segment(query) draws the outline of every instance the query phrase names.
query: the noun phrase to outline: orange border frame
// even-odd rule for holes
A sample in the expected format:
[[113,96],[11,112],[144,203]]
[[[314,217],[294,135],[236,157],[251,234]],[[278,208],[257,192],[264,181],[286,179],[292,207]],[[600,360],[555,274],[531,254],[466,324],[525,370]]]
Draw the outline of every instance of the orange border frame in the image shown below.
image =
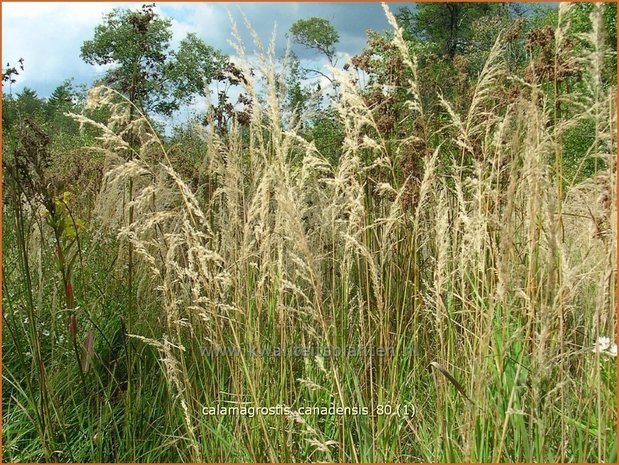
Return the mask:
[[[315,0],[300,0],[296,2],[289,2],[285,0],[276,0],[269,2],[265,0],[216,0],[209,2],[200,2],[196,0],[165,0],[157,3],[270,3],[274,2],[291,3],[380,3],[380,0],[326,0],[322,2]],[[617,3],[618,0],[571,0],[570,3]],[[2,405],[0,402],[0,463],[4,463],[2,459]],[[389,0],[389,3],[435,3],[430,0],[419,0],[415,2],[404,0]],[[498,0],[458,0],[463,3],[498,3]],[[21,0],[0,0],[0,18],[2,18],[2,3],[31,3]],[[2,322],[0,319],[0,374],[2,369],[2,347],[1,343],[2,337]],[[539,0],[523,0],[517,1],[509,0],[508,3],[546,3]],[[615,200],[617,221],[619,225],[619,193],[615,192],[617,196]],[[3,204],[0,202],[0,245],[2,242],[2,216]],[[0,282],[3,275],[3,267],[2,254],[0,248]],[[70,3],[90,3],[96,0],[74,0]],[[0,197],[2,197],[2,169],[0,165]],[[39,3],[59,3],[52,0],[39,0]],[[616,295],[619,295],[619,279],[616,279]],[[2,290],[0,286],[0,311],[2,311]],[[144,4],[144,1],[132,0],[128,3]],[[616,169],[616,180],[619,185],[619,169]],[[615,333],[616,340],[619,340],[619,325]],[[617,124],[616,137],[619,142],[619,124]],[[2,39],[0,35],[0,62],[2,61],[1,52]],[[0,124],[0,147],[2,143],[2,128]],[[619,230],[618,228],[616,242],[619,248]],[[0,397],[2,393],[2,379],[0,375]],[[619,101],[619,85],[616,89],[618,103]],[[0,116],[2,113],[2,100],[0,96]],[[616,312],[619,320],[619,303],[618,301]],[[619,369],[619,357],[615,362]],[[616,406],[619,412],[619,397]],[[619,24],[619,10],[616,17]],[[616,382],[619,386],[619,372]],[[619,270],[615,268],[615,276]],[[616,69],[619,71],[619,61]],[[455,0],[446,0],[451,3]],[[619,431],[619,418],[617,426]],[[619,159],[619,147],[617,155]],[[111,1],[107,3],[117,3]],[[182,465],[180,464],[169,464],[173,465]]]

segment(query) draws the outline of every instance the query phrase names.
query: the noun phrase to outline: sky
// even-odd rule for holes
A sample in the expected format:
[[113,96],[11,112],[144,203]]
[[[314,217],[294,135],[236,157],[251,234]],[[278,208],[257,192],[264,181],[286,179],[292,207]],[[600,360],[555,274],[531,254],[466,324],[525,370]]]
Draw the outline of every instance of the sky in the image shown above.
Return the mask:
[[[2,2],[2,59],[3,69],[9,62],[11,66],[20,58],[24,58],[24,69],[13,88],[13,92],[17,93],[25,86],[32,88],[42,97],[46,97],[67,78],[74,78],[76,84],[91,84],[106,71],[84,63],[79,57],[81,44],[93,36],[95,26],[102,22],[103,15],[116,7],[129,8],[139,8],[143,2],[102,2],[85,3]],[[232,40],[229,12],[239,26],[245,44],[252,43],[249,34],[243,26],[242,13],[247,17],[262,40],[267,44],[276,25],[278,48],[283,51],[287,44],[286,33],[297,19],[318,16],[329,20],[341,34],[338,48],[341,64],[351,55],[359,53],[364,47],[367,29],[382,31],[389,28],[380,3],[269,3],[265,2],[235,3],[229,2],[169,3],[161,2],[156,5],[158,13],[171,19],[173,35],[172,46],[176,45],[188,32],[194,32],[208,44],[228,54],[234,54],[228,40]],[[305,66],[321,66],[325,63],[315,54],[296,45],[293,49],[299,55]],[[414,6],[410,4],[399,3],[390,5],[394,12],[402,5]]]

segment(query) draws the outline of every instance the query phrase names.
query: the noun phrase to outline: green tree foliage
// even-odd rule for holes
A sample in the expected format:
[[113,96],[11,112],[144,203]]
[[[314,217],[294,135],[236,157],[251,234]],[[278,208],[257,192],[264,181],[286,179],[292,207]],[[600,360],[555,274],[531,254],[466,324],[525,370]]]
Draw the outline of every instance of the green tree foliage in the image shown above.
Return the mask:
[[109,116],[108,112],[103,109],[84,109],[85,89],[81,86],[76,86],[72,79],[67,79],[55,88],[48,98],[45,107],[45,129],[49,135],[54,161],[60,166],[74,155],[68,153],[73,150],[78,150],[86,145],[93,143],[97,133],[93,128],[85,126],[81,128],[79,124],[70,114],[86,113],[92,119],[101,122],[106,121]]
[[[603,77],[603,83],[607,86],[616,84],[616,75],[617,59],[616,55],[617,47],[617,2],[608,2],[604,4],[602,33],[604,34],[604,43],[610,53],[607,54],[607,60]],[[591,18],[593,7],[593,3],[579,3],[574,6],[574,10],[572,17],[573,29],[575,33],[586,33],[592,29]]]
[[154,4],[149,4],[136,11],[119,9],[115,9],[104,18],[104,22],[96,27],[93,39],[84,42],[81,49],[81,56],[87,63],[95,65],[111,65],[111,69],[107,72],[103,82],[120,91],[139,107],[146,111],[153,111],[169,115],[182,104],[188,102],[197,94],[204,95],[205,84],[209,82],[223,61],[222,54],[206,44],[194,35],[189,35],[182,41],[178,52],[173,52],[170,43],[172,36],[170,20],[159,16],[154,10]]
[[324,155],[333,165],[336,165],[341,154],[345,133],[343,125],[336,113],[331,107],[326,109],[319,110],[311,122],[311,126],[305,130],[306,137],[314,142],[318,151]]
[[45,100],[38,96],[37,92],[28,87],[24,87],[22,91],[15,96],[3,94],[3,110],[2,114],[3,126],[3,130],[10,132],[17,122],[25,118],[38,121],[42,121],[45,116]]
[[[486,4],[476,3],[425,3],[416,5],[415,9],[401,7],[395,16],[412,53],[418,60],[418,77],[420,98],[424,107],[434,120],[433,126],[440,127],[447,115],[439,97],[441,95],[452,103],[455,110],[462,111],[470,104],[471,91],[470,85],[476,81],[498,37],[502,37],[505,45],[503,56],[506,67],[512,72],[518,74],[527,61],[525,42],[526,19],[529,8],[519,4],[497,3]],[[371,54],[380,57],[384,54],[378,49]],[[371,63],[373,68],[381,61],[377,59]]]
[[414,38],[432,44],[436,52],[446,55],[451,59],[457,54],[463,52],[470,47],[475,30],[473,26],[475,21],[481,17],[501,13],[505,15],[509,13],[504,3],[444,3],[418,3],[414,11],[406,7],[402,8],[396,16],[401,26],[405,28],[406,38]]
[[78,92],[74,87],[72,80],[68,79],[54,89],[47,101],[45,109],[46,119],[50,127],[50,131],[56,138],[63,134],[67,134],[77,135],[78,131],[78,124],[66,113],[77,113],[80,109]]
[[302,67],[301,62],[297,55],[291,52],[288,57],[287,66],[287,74],[285,77],[285,82],[286,96],[285,101],[287,110],[291,112],[295,112],[300,115],[308,109],[312,94],[312,90],[311,86],[304,85],[302,81],[307,77],[308,72]]
[[[593,59],[596,49],[604,53],[603,64],[599,70],[599,83],[604,92],[616,84],[616,2],[600,4],[601,10],[599,17],[592,3],[576,3],[565,9],[560,16],[558,8],[537,8],[530,17],[526,37],[526,46],[531,62],[524,71],[525,80],[538,83],[543,90],[551,112],[552,124],[556,127],[562,142],[561,150],[555,155],[561,162],[562,177],[568,184],[592,175],[600,167],[598,159],[590,156],[590,149],[595,143],[596,134],[593,110],[590,114],[591,118],[582,118],[563,128],[560,125],[572,117],[569,107],[569,101],[573,99],[583,100],[583,105],[591,107],[597,98],[595,95],[598,77],[586,60]],[[597,17],[599,34],[591,34],[594,30],[592,19]],[[555,34],[556,28],[560,28],[561,34]]]
[[290,27],[290,33],[293,41],[310,49],[318,51],[326,56],[332,66],[335,64],[335,57],[336,53],[335,46],[339,41],[339,34],[332,24],[328,20],[317,17],[309,17],[311,18],[298,20]]
[[[311,74],[323,76],[333,84],[333,76],[328,75],[317,69],[303,68],[297,56],[293,54],[290,61],[290,72],[287,78],[287,106],[299,115],[306,112],[314,115],[302,123],[306,130],[307,137],[312,140],[319,146],[325,148],[327,158],[334,162],[339,157],[340,149],[338,145],[341,141],[341,127],[331,108],[322,108],[321,85],[319,81],[304,86],[301,81]],[[337,63],[335,47],[339,41],[339,34],[335,28],[328,20],[318,17],[309,17],[311,18],[298,20],[290,27],[290,34],[293,42],[320,53],[324,55],[333,68]]]
[[38,96],[37,92],[28,87],[25,87],[17,96],[17,110],[23,118],[26,116],[33,118],[39,118],[44,115],[45,100]]
[[75,110],[77,98],[71,79],[67,79],[60,85],[54,89],[47,100],[46,111],[47,118],[50,118],[56,115]]
[[187,96],[196,95],[204,95],[206,84],[213,78],[220,73],[226,64],[227,60],[225,56],[206,44],[193,33],[189,33],[181,42],[177,51],[173,53],[173,60],[170,62],[166,71],[168,77],[174,84],[173,93],[174,97],[180,101],[185,101]]
[[304,74],[301,66],[300,61],[296,55],[291,54],[289,61],[289,72],[286,78],[286,99],[289,109],[293,109],[297,108],[302,109],[306,97],[301,81]]

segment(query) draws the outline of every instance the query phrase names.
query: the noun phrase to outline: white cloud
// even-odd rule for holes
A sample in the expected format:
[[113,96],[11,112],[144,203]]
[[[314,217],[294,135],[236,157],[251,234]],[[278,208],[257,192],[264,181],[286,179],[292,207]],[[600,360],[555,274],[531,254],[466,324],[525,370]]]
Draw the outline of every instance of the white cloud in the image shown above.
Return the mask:
[[171,19],[172,28],[171,26],[172,33],[172,37],[171,44],[173,48],[176,48],[180,43],[183,38],[189,33],[193,33],[198,32],[191,25],[181,22],[175,19]]
[[208,43],[219,47],[224,44],[230,33],[230,25],[227,12],[227,6],[218,4],[208,3],[172,4],[162,4],[161,10],[168,16],[173,17],[173,32],[174,34],[173,43],[177,43],[189,32],[193,32]]
[[129,5],[118,3],[66,3],[12,2],[3,4],[2,19],[2,52],[3,64],[16,62],[19,58],[23,58],[25,69],[18,82],[23,85],[31,85],[38,82],[46,81],[58,84],[67,77],[94,74],[92,68],[78,59],[82,42],[92,36],[95,26],[102,20],[102,15],[116,7]]

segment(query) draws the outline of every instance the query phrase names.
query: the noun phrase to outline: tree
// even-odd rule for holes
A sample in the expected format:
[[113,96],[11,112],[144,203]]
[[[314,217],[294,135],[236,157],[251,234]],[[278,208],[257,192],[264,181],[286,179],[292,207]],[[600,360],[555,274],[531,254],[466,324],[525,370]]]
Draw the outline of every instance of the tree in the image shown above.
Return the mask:
[[46,113],[47,118],[50,119],[57,115],[61,115],[70,111],[74,111],[77,99],[71,79],[67,79],[60,85],[54,89],[47,100]]
[[335,66],[335,45],[339,40],[339,34],[329,21],[325,19],[317,17],[297,20],[290,29],[291,36],[293,41],[310,49],[316,50],[324,54],[328,59],[331,66]]
[[227,64],[227,57],[206,44],[193,33],[189,33],[180,43],[178,51],[173,52],[173,59],[166,70],[169,78],[174,84],[174,97],[182,101],[186,96],[195,94],[204,95],[206,83],[220,74]]
[[26,87],[17,95],[17,105],[22,117],[28,116],[35,118],[39,117],[43,114],[44,104],[44,100],[37,95],[36,91],[28,87]]
[[[46,127],[51,137],[52,145],[54,149],[60,147],[67,150],[81,146],[84,142],[84,138],[89,136],[93,129],[91,128],[84,128],[80,132],[80,124],[67,114],[70,113],[81,113],[84,99],[83,92],[80,87],[75,86],[72,79],[67,79],[54,89],[48,98],[45,107],[45,111]],[[91,110],[89,116],[94,118],[95,116]]]
[[479,18],[487,15],[503,13],[508,16],[509,10],[506,4],[500,3],[418,3],[414,12],[404,6],[396,15],[397,19],[405,31],[405,37],[409,39],[413,37],[434,45],[439,53],[445,54],[452,60],[458,52],[466,51],[471,41],[471,35],[474,31],[473,24]]
[[34,121],[42,121],[44,118],[45,101],[32,89],[28,87],[24,87],[16,96],[9,94],[3,94],[3,101],[2,122],[4,131],[10,132],[18,121],[28,118]]
[[171,50],[170,41],[172,37],[170,20],[159,16],[154,10],[154,4],[149,4],[136,11],[116,9],[104,17],[104,22],[96,27],[93,39],[85,41],[81,49],[81,56],[87,63],[95,65],[113,65],[102,81],[121,92],[142,110],[153,111],[169,115],[183,103],[187,103],[197,94],[204,95],[205,84],[209,83],[214,74],[223,61],[223,55],[207,45],[194,35],[189,35],[182,41],[178,53]]
[[307,71],[301,66],[301,62],[296,54],[290,52],[288,59],[287,73],[285,77],[285,83],[286,95],[285,100],[287,109],[292,112],[296,112],[297,115],[302,115],[306,109],[312,93],[312,90],[303,85],[302,82],[306,77]]

